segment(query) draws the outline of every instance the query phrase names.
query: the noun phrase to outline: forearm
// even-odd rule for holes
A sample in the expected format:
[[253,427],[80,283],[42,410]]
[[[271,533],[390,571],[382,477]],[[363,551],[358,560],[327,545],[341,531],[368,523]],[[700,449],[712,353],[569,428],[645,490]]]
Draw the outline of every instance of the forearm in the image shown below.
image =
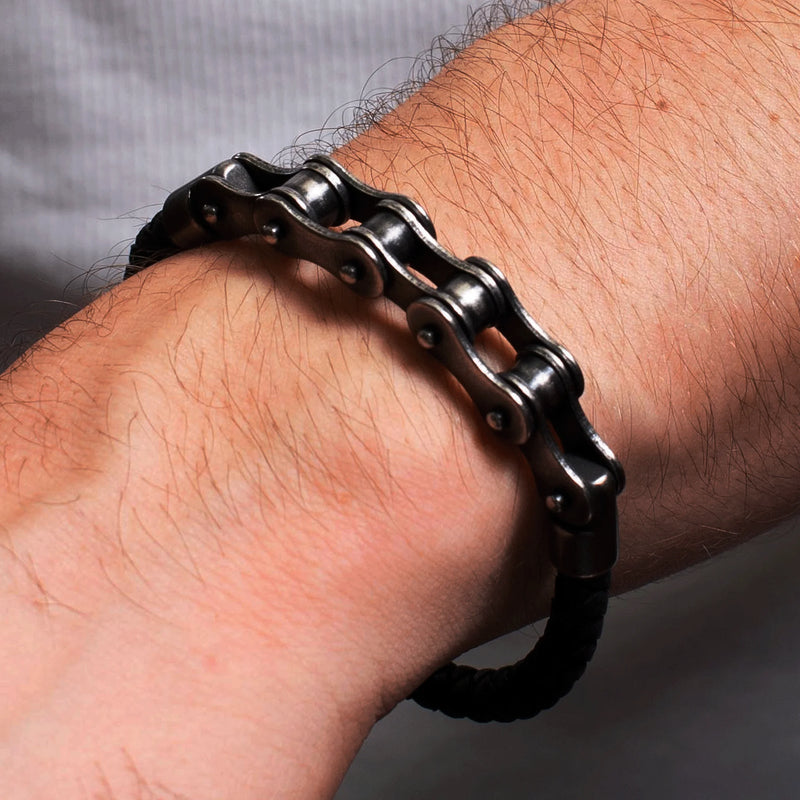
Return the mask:
[[616,573],[619,588],[635,585],[696,561],[796,510],[797,436],[797,191],[794,168],[800,148],[791,121],[798,105],[797,13],[782,3],[585,2],[576,0],[513,24],[478,43],[412,100],[346,150],[351,165],[372,180],[423,197],[445,241],[457,252],[483,254],[502,266],[535,318],[574,353],[586,373],[589,416],[625,464],[630,481],[622,499],[622,562]]
[[[415,352],[343,287],[322,301],[316,268],[263,257],[263,245],[242,244],[184,256],[120,287],[57,333],[6,379],[6,475],[4,593],[10,606],[1,662],[10,665],[8,702],[2,702],[5,743],[0,769],[22,797],[47,796],[47,786],[107,786],[114,797],[134,796],[139,784],[192,797],[324,796],[332,791],[370,725],[432,671],[435,664],[477,637],[494,588],[510,531],[501,527],[484,543],[493,516],[514,513],[491,502],[463,503],[463,482],[489,479],[500,488],[508,479],[505,455],[454,439],[461,402],[438,398],[442,387],[434,365],[408,371]],[[461,581],[474,560],[478,565],[473,583]],[[43,740],[50,760],[41,762]],[[454,474],[450,460],[465,465]]]
[[[534,490],[518,458],[489,439],[462,396],[405,336],[393,311],[362,302],[303,264],[300,274],[256,244],[184,256],[124,285],[57,334],[6,379],[3,430],[6,445],[5,584],[15,626],[5,640],[14,690],[4,724],[19,797],[37,796],[23,784],[43,736],[61,744],[39,778],[89,783],[99,762],[117,796],[126,792],[123,752],[148,783],[195,796],[328,793],[371,723],[441,661],[491,630],[541,612],[549,581],[540,541],[529,541]],[[630,486],[622,501],[622,587],[681,567],[794,509],[797,302],[793,285],[797,209],[791,184],[797,75],[795,17],[783,10],[766,30],[707,20],[716,5],[651,4],[673,22],[655,24],[633,4],[598,6],[579,0],[506,29],[477,44],[407,104],[338,155],[374,183],[412,194],[430,210],[445,243],[457,253],[488,256],[505,271],[532,314],[576,355],[589,379],[585,405],[594,424],[626,463]],[[128,647],[142,669],[80,683],[66,677],[76,669],[95,676]],[[157,726],[134,713],[150,696],[154,676],[163,676]],[[74,754],[75,716],[57,716],[55,709],[79,711],[84,738]],[[153,623],[163,634],[162,648],[141,643]],[[48,666],[30,672],[48,641]],[[16,647],[21,628],[31,631],[28,650]],[[222,757],[210,731],[226,732]],[[174,694],[182,681],[190,699]]]

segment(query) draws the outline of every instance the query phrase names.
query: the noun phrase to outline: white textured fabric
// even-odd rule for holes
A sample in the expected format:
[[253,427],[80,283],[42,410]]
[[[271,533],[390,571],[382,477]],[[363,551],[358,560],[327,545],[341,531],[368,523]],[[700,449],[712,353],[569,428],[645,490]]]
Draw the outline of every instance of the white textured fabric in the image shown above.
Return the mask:
[[69,280],[77,291],[85,269],[125,249],[140,226],[170,190],[240,149],[269,158],[307,132],[341,122],[341,109],[367,92],[396,85],[407,76],[415,55],[427,48],[433,36],[465,23],[469,13],[467,0],[371,0],[364,2],[333,0],[238,0],[234,2],[134,0],[10,0],[0,30],[0,291],[0,316],[36,297],[58,298]]

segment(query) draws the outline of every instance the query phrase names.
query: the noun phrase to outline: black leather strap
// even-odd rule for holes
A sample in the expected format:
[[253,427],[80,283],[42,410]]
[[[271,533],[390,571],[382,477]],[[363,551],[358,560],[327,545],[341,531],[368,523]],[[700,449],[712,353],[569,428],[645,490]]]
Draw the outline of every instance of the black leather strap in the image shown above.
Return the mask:
[[512,665],[498,669],[481,669],[450,663],[433,674],[410,697],[421,705],[457,718],[465,717],[478,722],[498,721],[503,722],[529,718],[552,706],[569,691],[585,670],[594,653],[601,634],[609,596],[610,572],[597,577],[581,579],[558,575],[551,607],[551,614],[543,634],[532,651],[523,659]]
[[163,214],[159,212],[140,230],[130,250],[129,261],[124,275],[124,279],[128,278],[150,265],[176,254],[180,250],[171,240],[163,223]]

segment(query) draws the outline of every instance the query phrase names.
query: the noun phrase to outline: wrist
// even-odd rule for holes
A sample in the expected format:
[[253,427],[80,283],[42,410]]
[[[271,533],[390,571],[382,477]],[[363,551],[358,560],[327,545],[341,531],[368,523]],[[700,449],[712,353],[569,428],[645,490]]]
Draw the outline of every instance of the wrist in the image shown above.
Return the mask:
[[[173,713],[188,728],[228,729],[218,715],[246,721],[228,737],[231,759],[253,757],[257,733],[278,725],[274,707],[254,707],[252,697],[279,698],[278,716],[298,722],[297,758],[313,749],[329,769],[305,772],[336,779],[375,719],[408,693],[442,661],[477,641],[511,601],[509,577],[528,579],[530,533],[513,530],[520,504],[530,492],[518,489],[504,449],[482,442],[463,398],[399,336],[390,317],[345,293],[325,303],[312,265],[295,267],[245,243],[181,256],[103,297],[62,335],[73,342],[62,354],[52,338],[12,374],[5,387],[28,411],[5,429],[29,444],[6,496],[19,498],[26,524],[13,523],[16,562],[35,565],[36,582],[21,574],[26,603],[46,595],[78,615],[79,624],[65,611],[48,675],[31,693],[55,681],[54,698],[67,691],[59,671],[65,662],[92,676],[117,654],[129,654],[139,666],[96,688],[118,696],[119,725],[92,716],[108,699],[82,686],[80,717],[100,749],[86,756],[113,765],[123,747],[148,779],[158,778],[182,746],[202,762],[204,741],[181,744],[179,725],[169,734]],[[157,755],[126,740],[141,733],[129,726],[154,674],[164,676],[164,696],[151,701],[167,715]],[[71,371],[50,399],[36,394],[40,374],[58,374],[68,353]],[[9,719],[12,752],[36,750]],[[190,710],[169,688],[181,685],[200,701]],[[31,507],[28,485],[59,503]],[[66,720],[52,720],[51,740],[70,736]],[[114,306],[114,337],[107,337],[101,322]],[[30,665],[46,640],[42,619],[41,635],[26,657]],[[213,787],[211,776],[196,772],[197,787]],[[215,693],[233,703],[219,715]],[[548,596],[544,580],[527,593]],[[12,505],[1,523],[11,530]],[[313,717],[315,741],[304,731]]]

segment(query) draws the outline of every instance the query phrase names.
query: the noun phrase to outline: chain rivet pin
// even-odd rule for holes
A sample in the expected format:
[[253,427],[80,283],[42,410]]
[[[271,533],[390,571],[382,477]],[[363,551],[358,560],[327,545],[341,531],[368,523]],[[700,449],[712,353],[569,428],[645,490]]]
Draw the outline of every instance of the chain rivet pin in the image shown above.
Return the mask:
[[362,278],[362,271],[360,265],[349,261],[341,266],[338,271],[338,275],[341,281],[346,284],[351,286],[357,283]]
[[201,210],[202,216],[205,222],[210,225],[214,225],[218,222],[219,216],[219,207],[211,203],[207,203],[203,205]]
[[507,414],[501,409],[495,409],[488,412],[485,416],[486,422],[492,430],[499,432],[503,431],[507,425]]
[[435,326],[426,326],[418,331],[416,335],[417,341],[423,349],[430,350],[434,348],[440,341],[440,332]]
[[272,245],[276,245],[283,233],[279,222],[275,221],[271,221],[263,224],[261,227],[260,232],[268,244]]

